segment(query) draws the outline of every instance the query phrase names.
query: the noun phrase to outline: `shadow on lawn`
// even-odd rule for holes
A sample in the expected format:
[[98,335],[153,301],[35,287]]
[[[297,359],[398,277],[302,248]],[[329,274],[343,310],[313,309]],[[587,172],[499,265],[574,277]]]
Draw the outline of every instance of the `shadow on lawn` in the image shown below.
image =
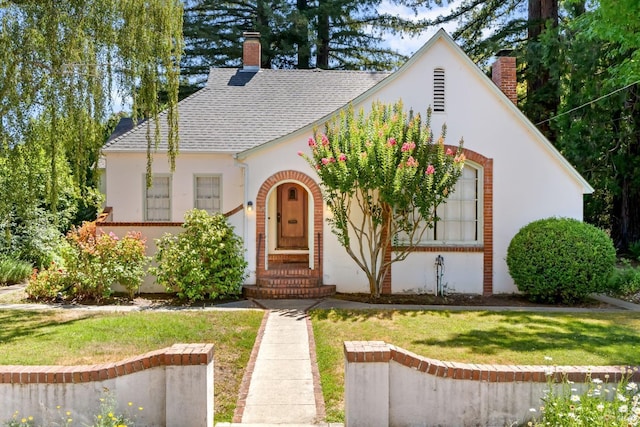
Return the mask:
[[[579,349],[605,357],[608,364],[640,364],[640,355],[637,350],[638,331],[626,326],[612,323],[606,324],[591,322],[587,319],[570,320],[565,316],[556,316],[548,313],[543,315],[530,313],[510,312],[512,313],[485,313],[486,316],[497,316],[500,323],[511,326],[501,325],[485,330],[474,329],[451,336],[446,339],[428,338],[413,341],[413,344],[452,348],[467,347],[474,353],[488,355],[498,354],[506,349],[519,353],[525,353],[533,351],[541,352],[562,349],[570,350]],[[513,325],[526,325],[526,328],[514,329]],[[582,361],[576,360],[575,364],[580,365]]]
[[0,311],[0,324],[5,325],[12,325],[3,327],[0,331],[0,343],[8,343],[24,337],[37,337],[44,336],[52,332],[50,327],[60,327],[74,323],[92,316],[92,314],[86,313],[81,316],[71,318],[57,317],[52,317],[45,313],[38,311],[7,310],[5,311]]

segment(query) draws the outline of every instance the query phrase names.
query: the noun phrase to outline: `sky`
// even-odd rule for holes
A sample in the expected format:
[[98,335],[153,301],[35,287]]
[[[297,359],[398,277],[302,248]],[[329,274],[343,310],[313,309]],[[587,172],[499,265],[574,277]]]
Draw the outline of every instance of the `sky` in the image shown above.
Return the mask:
[[[391,4],[388,0],[384,0],[379,9],[380,13],[386,13],[399,16],[406,19],[434,19],[441,15],[448,15],[455,7],[454,1],[445,6],[439,7],[435,5],[433,9],[421,11],[417,16],[408,8]],[[387,41],[387,45],[405,55],[410,56],[426,43],[430,37],[434,35],[441,27],[433,27],[426,30],[417,37],[410,38],[408,37],[390,36]],[[451,34],[455,30],[457,23],[453,22],[442,27]]]

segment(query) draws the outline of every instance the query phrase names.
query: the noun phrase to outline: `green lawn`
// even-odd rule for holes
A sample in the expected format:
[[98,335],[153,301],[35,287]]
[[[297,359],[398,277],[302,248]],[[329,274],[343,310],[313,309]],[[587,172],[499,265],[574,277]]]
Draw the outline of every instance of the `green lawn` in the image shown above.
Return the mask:
[[215,421],[232,421],[240,384],[263,316],[263,311],[197,311],[110,313],[92,313],[77,310],[63,311],[34,311],[8,310],[0,312],[0,364],[45,365],[68,365],[113,362],[150,351],[167,347],[175,343],[205,342],[214,344],[215,384]]
[[[548,313],[472,311],[466,312],[426,311],[374,311],[318,310],[311,312],[318,362],[329,421],[342,421],[344,386],[343,342],[353,340],[382,340],[424,356],[449,361],[489,364],[507,364],[608,365],[619,364],[640,365],[640,352],[636,349],[640,331],[640,313],[627,312],[613,313]],[[552,357],[551,363],[544,357]]]

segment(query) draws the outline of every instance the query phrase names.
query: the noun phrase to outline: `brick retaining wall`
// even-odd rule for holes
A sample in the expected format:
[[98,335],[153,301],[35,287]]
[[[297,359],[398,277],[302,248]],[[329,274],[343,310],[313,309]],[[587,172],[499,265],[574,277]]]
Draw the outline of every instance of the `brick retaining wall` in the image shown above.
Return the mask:
[[588,378],[598,378],[610,383],[617,383],[626,375],[630,375],[629,381],[640,382],[640,373],[636,367],[622,366],[555,366],[529,365],[525,366],[474,364],[441,361],[420,356],[398,347],[379,341],[344,342],[345,366],[345,419],[348,426],[443,425],[473,425],[500,426],[525,422],[531,415],[530,408],[539,408],[544,391],[548,386],[548,380],[552,379],[559,383],[566,379],[575,383],[577,388],[584,388]]
[[3,403],[0,413],[0,423],[6,421],[17,411],[21,414],[33,416],[37,425],[52,421],[58,407],[71,412],[74,420],[81,424],[91,422],[93,417],[98,414],[101,399],[107,391],[114,396],[118,404],[116,412],[123,413],[132,401],[134,408],[143,407],[143,411],[135,413],[137,424],[149,426],[177,425],[190,426],[210,426],[213,422],[213,360],[214,348],[212,344],[176,344],[171,347],[122,360],[115,363],[73,366],[26,366],[8,365],[0,366],[0,399]]

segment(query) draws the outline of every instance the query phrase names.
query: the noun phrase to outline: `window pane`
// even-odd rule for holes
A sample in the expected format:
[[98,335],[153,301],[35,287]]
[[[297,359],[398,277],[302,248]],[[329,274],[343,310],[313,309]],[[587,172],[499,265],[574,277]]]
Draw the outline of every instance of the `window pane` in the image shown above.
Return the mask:
[[152,186],[146,189],[146,218],[150,221],[170,221],[170,177],[166,176],[154,176],[152,179]]
[[220,211],[220,176],[196,176],[195,181],[195,207],[199,209],[205,210],[210,213],[215,213]]
[[456,184],[454,191],[446,201],[437,208],[436,212],[439,219],[435,228],[435,232],[429,233],[426,231],[422,238],[422,242],[427,243],[439,242],[452,243],[471,242],[469,243],[477,242],[479,237],[479,216],[478,181],[479,171],[467,164],[464,168],[461,176]]

